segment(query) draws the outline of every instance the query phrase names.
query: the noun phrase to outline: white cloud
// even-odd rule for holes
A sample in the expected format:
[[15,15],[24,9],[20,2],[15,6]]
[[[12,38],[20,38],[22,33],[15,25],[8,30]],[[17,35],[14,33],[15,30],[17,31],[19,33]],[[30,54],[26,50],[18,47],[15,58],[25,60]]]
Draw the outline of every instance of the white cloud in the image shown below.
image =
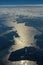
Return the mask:
[[[28,7],[24,8],[17,8],[18,7],[10,8],[0,8],[0,14],[4,14],[2,13],[6,14],[9,14],[10,16],[19,15],[23,15],[33,17],[34,16],[39,17],[43,17],[43,8],[42,7],[43,5],[29,5],[30,6],[27,8]],[[28,6],[28,5],[20,5],[23,7],[24,6]],[[17,6],[16,4],[15,6]],[[13,5],[12,4],[12,6],[13,6]],[[19,5],[18,4],[18,6],[19,6]]]

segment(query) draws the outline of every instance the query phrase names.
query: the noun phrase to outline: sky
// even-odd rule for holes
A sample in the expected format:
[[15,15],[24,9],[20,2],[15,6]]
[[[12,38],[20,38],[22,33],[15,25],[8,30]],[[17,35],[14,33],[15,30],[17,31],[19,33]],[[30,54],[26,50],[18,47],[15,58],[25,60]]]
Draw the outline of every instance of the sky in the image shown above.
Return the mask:
[[0,0],[0,5],[16,5],[27,4],[43,4],[43,0]]

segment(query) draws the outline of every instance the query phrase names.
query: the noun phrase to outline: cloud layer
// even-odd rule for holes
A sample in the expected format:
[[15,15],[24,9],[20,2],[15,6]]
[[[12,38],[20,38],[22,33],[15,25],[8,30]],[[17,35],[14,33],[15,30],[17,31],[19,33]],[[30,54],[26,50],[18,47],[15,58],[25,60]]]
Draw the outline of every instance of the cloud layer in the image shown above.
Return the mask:
[[[30,65],[32,65],[30,64],[37,65],[37,60],[36,62],[32,61],[28,61],[30,62],[27,61],[22,61],[24,62],[21,61],[16,63],[17,62],[9,62],[8,59],[9,55],[11,52],[24,47],[27,46],[33,46],[39,49],[43,49],[43,46],[40,45],[42,45],[41,42],[42,41],[43,44],[43,41],[41,39],[43,38],[42,36],[43,34],[43,5],[33,5],[35,6],[31,5],[28,7],[27,8],[28,4],[26,7],[24,7],[21,5],[23,7],[2,7],[1,5],[0,10],[0,35],[1,33],[0,38],[1,43],[2,43],[0,49],[3,51],[0,51],[1,55],[0,53],[0,60],[6,65],[14,65],[14,64],[18,65],[19,64],[20,65],[21,62],[21,64],[22,65],[23,63],[23,65],[26,64],[26,63],[27,62],[27,64],[28,65],[29,62]],[[40,39],[40,44],[39,46],[39,42],[36,41],[39,41]],[[4,42],[1,41],[2,39]]]

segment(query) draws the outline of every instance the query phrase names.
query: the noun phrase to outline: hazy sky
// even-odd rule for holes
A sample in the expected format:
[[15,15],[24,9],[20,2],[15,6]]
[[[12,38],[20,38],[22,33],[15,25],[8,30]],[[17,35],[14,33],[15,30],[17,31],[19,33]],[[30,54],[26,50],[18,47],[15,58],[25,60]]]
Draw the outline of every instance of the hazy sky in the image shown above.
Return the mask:
[[17,4],[15,5],[20,4],[43,4],[43,0],[0,0],[0,5],[14,5]]

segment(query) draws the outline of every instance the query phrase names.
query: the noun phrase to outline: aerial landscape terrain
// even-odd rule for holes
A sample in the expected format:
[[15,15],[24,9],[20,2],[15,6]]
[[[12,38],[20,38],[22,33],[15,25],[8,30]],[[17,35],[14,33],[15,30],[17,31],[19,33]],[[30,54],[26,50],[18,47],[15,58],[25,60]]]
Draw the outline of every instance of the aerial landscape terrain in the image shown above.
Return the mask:
[[0,65],[43,65],[43,5],[29,5],[25,6],[27,5],[24,6],[20,5],[22,6],[18,6],[14,5],[16,6],[0,6]]

